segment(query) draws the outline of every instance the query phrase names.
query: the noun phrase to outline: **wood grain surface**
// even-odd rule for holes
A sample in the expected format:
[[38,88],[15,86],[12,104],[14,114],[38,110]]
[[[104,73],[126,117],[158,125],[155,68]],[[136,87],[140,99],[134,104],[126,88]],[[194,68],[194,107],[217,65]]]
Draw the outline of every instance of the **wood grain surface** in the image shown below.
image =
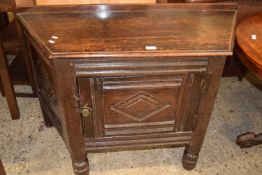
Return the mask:
[[[162,56],[195,55],[230,55],[232,51],[232,37],[234,34],[234,26],[235,10],[233,6],[218,12],[217,9],[223,9],[225,5],[205,5],[185,4],[183,5],[154,5],[150,6],[140,5],[126,6],[122,5],[110,5],[82,6],[78,8],[62,7],[50,8],[46,7],[38,8],[33,8],[18,15],[19,19],[24,25],[30,34],[34,37],[44,50],[50,57],[71,57],[111,57],[134,56],[142,54],[146,56],[151,56],[155,53],[162,54]],[[52,40],[52,36],[59,37]],[[204,8],[209,6],[209,10]]]
[[76,4],[100,4],[117,3],[149,3],[154,3],[157,1],[155,0],[36,0],[36,4],[39,5],[55,5]]
[[261,78],[262,78],[262,29],[261,31],[262,25],[262,13],[258,14],[245,20],[240,23],[237,29],[236,36],[237,43],[240,50],[243,53],[244,57],[240,57],[241,60],[247,67],[250,70]]

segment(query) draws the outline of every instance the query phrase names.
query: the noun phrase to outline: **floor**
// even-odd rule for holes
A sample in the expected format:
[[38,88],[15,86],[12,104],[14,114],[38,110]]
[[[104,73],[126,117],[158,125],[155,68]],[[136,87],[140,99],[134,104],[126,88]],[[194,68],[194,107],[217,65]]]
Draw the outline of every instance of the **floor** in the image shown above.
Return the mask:
[[[235,143],[236,136],[241,133],[251,130],[255,132],[262,131],[262,92],[245,79],[241,82],[234,78],[223,78],[220,87],[212,117],[196,170],[188,171],[184,170],[181,165],[181,159],[184,148],[162,149],[118,152],[90,154],[89,157],[91,170],[90,175],[186,175],[229,175],[233,174],[242,175],[262,175],[262,146],[258,146],[248,149],[240,149]],[[21,119],[17,121],[11,121],[7,108],[6,100],[0,96],[0,156],[5,166],[8,175],[73,175],[70,158],[62,140],[54,128],[46,128],[43,122],[39,105],[38,100],[29,98],[18,98],[21,114]],[[18,87],[17,90],[28,90],[23,87]]]

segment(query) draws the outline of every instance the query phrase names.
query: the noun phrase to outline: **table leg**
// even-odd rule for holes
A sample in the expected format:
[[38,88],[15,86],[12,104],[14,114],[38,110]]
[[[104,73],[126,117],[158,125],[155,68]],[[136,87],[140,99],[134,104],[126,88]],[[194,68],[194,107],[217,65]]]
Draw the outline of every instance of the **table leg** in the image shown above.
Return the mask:
[[244,133],[238,136],[236,142],[241,148],[249,148],[256,145],[262,144],[262,133],[256,134],[252,132],[246,132],[248,133]]
[[8,105],[11,115],[12,119],[19,119],[20,115],[18,106],[16,98],[14,91],[14,88],[10,79],[9,73],[8,66],[5,53],[3,47],[2,43],[2,39],[0,38],[0,75],[2,83],[4,94],[5,94]]
[[234,50],[234,54],[233,58],[232,58],[235,63],[237,67],[237,75],[240,81],[242,81],[242,80],[246,74],[247,73],[247,69],[244,65],[240,60],[240,57],[243,57],[243,55],[238,47],[236,46]]

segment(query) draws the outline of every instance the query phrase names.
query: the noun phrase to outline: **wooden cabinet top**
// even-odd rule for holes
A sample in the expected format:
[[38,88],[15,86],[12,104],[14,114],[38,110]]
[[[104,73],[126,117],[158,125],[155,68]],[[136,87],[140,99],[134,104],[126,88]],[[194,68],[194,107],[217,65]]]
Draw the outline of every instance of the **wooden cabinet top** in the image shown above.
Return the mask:
[[147,5],[103,5],[69,6],[35,7],[27,10],[18,14],[18,18],[27,31],[29,35],[42,50],[48,58],[69,58],[110,57],[152,57],[175,56],[198,56],[231,55],[233,46],[236,12],[236,6],[233,4],[228,5],[222,4],[163,4]]

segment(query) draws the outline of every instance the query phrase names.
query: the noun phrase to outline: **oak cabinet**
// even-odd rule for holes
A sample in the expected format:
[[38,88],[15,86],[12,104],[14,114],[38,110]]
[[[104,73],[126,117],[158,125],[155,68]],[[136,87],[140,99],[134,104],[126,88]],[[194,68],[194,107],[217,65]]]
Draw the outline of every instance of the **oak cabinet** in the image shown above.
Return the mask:
[[55,126],[63,138],[71,156],[75,175],[85,175],[89,173],[88,160],[86,156],[88,152],[115,151],[129,149],[137,149],[182,146],[186,148],[183,158],[183,167],[189,170],[193,169],[196,165],[211,114],[226,56],[231,55],[233,46],[236,14],[236,9],[235,5],[217,4],[176,4],[144,5],[112,5],[36,7],[17,14],[22,27],[34,69],[34,75],[38,85],[38,94],[46,126]]

